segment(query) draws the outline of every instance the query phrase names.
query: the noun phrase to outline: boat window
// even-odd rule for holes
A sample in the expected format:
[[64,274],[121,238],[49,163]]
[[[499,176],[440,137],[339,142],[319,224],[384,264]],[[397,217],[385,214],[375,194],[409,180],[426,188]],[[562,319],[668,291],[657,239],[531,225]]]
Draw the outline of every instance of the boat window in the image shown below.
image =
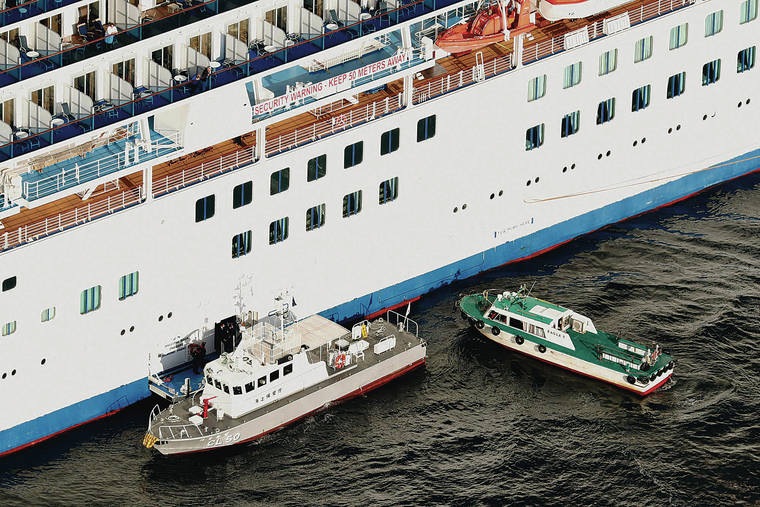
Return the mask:
[[497,320],[503,323],[505,323],[507,322],[507,318],[506,315],[500,314],[497,315]]
[[207,382],[209,385],[213,385],[213,380],[210,374],[209,376],[208,374],[207,378]]
[[240,386],[233,386],[233,394],[236,395],[241,395],[242,393],[242,387]]
[[509,322],[509,326],[515,328],[515,329],[524,330],[523,323],[521,320],[516,319],[512,317],[510,317]]
[[228,385],[224,384],[222,384],[223,391],[228,394],[230,393]]
[[533,326],[534,329],[532,331],[533,334],[539,337],[544,338],[545,338],[545,336],[544,329],[540,327],[536,326]]
[[266,385],[267,381],[267,377],[265,376],[264,376],[258,379],[258,386],[260,387]]
[[489,319],[491,320],[495,320],[497,313],[498,312],[492,311],[491,311],[488,316]]
[[254,383],[252,382],[250,382],[245,385],[245,389],[246,393],[250,392],[254,390]]
[[293,370],[293,366],[292,363],[290,364],[288,364],[283,367],[283,376],[290,374]]
[[214,384],[216,388],[221,390],[222,389],[221,384],[217,379],[216,381],[215,379]]
[[13,276],[3,280],[2,285],[2,290],[3,292],[8,291],[16,287],[17,280],[16,276]]
[[215,212],[215,195],[211,195],[200,199],[196,201],[195,214],[195,223],[200,222],[209,219],[213,217]]
[[277,379],[279,378],[279,370],[276,370],[270,373],[270,379],[269,377],[270,382],[272,382]]

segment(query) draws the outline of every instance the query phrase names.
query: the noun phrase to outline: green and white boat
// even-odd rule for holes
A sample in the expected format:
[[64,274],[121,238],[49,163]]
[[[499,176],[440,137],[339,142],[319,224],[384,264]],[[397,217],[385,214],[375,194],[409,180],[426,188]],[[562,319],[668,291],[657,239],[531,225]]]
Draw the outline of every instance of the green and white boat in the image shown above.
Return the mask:
[[589,377],[601,380],[643,396],[651,393],[668,382],[674,371],[675,362],[669,354],[662,352],[659,345],[646,346],[596,329],[591,319],[566,308],[525,294],[525,285],[517,292],[495,293],[491,291],[464,296],[458,303],[464,317],[487,338],[509,349],[517,351],[540,360]]

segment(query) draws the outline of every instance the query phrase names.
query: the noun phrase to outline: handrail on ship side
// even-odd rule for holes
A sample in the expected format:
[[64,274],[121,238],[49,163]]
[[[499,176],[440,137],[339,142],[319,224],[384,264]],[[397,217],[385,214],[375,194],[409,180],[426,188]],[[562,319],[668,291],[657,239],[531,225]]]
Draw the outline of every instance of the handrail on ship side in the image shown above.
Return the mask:
[[[192,93],[184,91],[189,87],[189,82],[183,82],[139,97],[130,101],[88,115],[71,122],[32,134],[25,138],[0,145],[0,152],[10,147],[11,154],[1,161],[16,157],[13,150],[17,146],[28,146],[29,141],[36,138],[42,141],[37,148],[28,147],[30,152],[82,134],[66,136],[56,140],[54,134],[75,124],[90,131],[124,120],[136,115],[136,105],[143,106],[137,115],[162,107],[153,105],[147,107],[146,99],[160,98],[168,93],[169,104],[206,92],[200,91]],[[370,22],[387,23],[388,28],[398,24],[401,12],[406,12],[411,8],[432,3],[432,11],[458,2],[460,0],[416,0],[409,3],[365,20],[360,20],[331,31],[257,57],[211,72],[209,79],[209,90],[214,88],[211,78],[218,77],[231,71],[235,74],[229,82],[218,85],[222,86],[249,77],[257,72],[251,72],[251,64],[267,59],[278,58],[283,64],[288,62],[287,54],[295,48],[321,40],[322,48],[339,46],[346,41],[329,46],[324,41],[336,33],[358,27],[361,36],[364,26]],[[126,114],[126,118],[119,118],[120,110]],[[95,119],[102,120],[102,124],[96,125]],[[390,21],[395,13],[395,22]],[[205,3],[212,3],[219,0],[213,0]],[[279,63],[269,68],[278,67]],[[413,20],[416,16],[408,18]]]

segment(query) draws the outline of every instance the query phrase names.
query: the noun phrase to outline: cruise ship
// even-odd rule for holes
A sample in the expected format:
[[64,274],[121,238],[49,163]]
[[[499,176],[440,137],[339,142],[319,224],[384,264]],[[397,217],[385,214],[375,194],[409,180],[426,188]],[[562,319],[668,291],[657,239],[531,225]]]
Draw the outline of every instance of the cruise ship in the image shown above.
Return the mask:
[[493,5],[465,0],[171,0],[6,0],[0,18],[0,392],[8,408],[0,418],[0,454],[10,453],[116,411],[150,395],[149,380],[190,361],[188,344],[204,340],[213,353],[218,322],[265,307],[285,287],[297,294],[299,315],[319,314],[336,322],[372,317],[408,304],[430,290],[494,267],[536,255],[603,226],[663,206],[760,168],[757,50],[760,34],[756,0],[518,1],[501,4],[501,39],[451,55],[435,42]]

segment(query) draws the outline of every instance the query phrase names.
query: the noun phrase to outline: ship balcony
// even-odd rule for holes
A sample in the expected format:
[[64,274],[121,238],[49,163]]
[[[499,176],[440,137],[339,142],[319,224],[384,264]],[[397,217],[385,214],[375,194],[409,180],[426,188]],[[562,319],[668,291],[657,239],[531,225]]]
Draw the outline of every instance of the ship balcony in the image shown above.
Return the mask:
[[[14,130],[8,125],[0,124],[0,162],[8,160],[111,124],[122,123],[134,116],[204,93],[206,89],[216,88],[341,45],[362,36],[383,30],[458,2],[460,0],[416,0],[384,12],[385,2],[380,2],[380,8],[375,15],[355,22],[348,20],[325,24],[323,33],[305,39],[301,36],[282,41],[282,47],[272,44],[261,48],[259,43],[253,44],[242,53],[233,47],[227,49],[225,54],[212,64],[217,69],[211,74],[206,87],[192,80],[179,83],[170,77],[132,88],[127,101],[123,93],[118,99],[100,99],[91,107],[79,111],[74,115],[65,114],[57,118],[41,113],[34,125],[26,125]],[[63,55],[82,48],[76,47],[27,62],[20,67],[45,61],[58,60],[59,65],[66,61]],[[0,71],[0,83],[5,76],[20,72],[18,66]],[[181,69],[176,72],[193,76],[192,69]],[[7,49],[12,47],[0,38],[0,45]],[[195,7],[207,6],[222,0],[216,0]],[[145,29],[144,24],[126,31]],[[83,44],[87,46],[102,41],[97,40]],[[100,54],[96,49],[92,54]]]
[[136,132],[136,124],[125,127],[121,127],[110,133],[104,133],[96,139],[69,149],[51,152],[30,160],[28,172],[21,175],[22,187],[22,198],[29,202],[91,182],[96,185],[98,179],[124,170],[150,160],[169,154],[182,148],[180,132],[149,130],[150,139],[143,139]]

